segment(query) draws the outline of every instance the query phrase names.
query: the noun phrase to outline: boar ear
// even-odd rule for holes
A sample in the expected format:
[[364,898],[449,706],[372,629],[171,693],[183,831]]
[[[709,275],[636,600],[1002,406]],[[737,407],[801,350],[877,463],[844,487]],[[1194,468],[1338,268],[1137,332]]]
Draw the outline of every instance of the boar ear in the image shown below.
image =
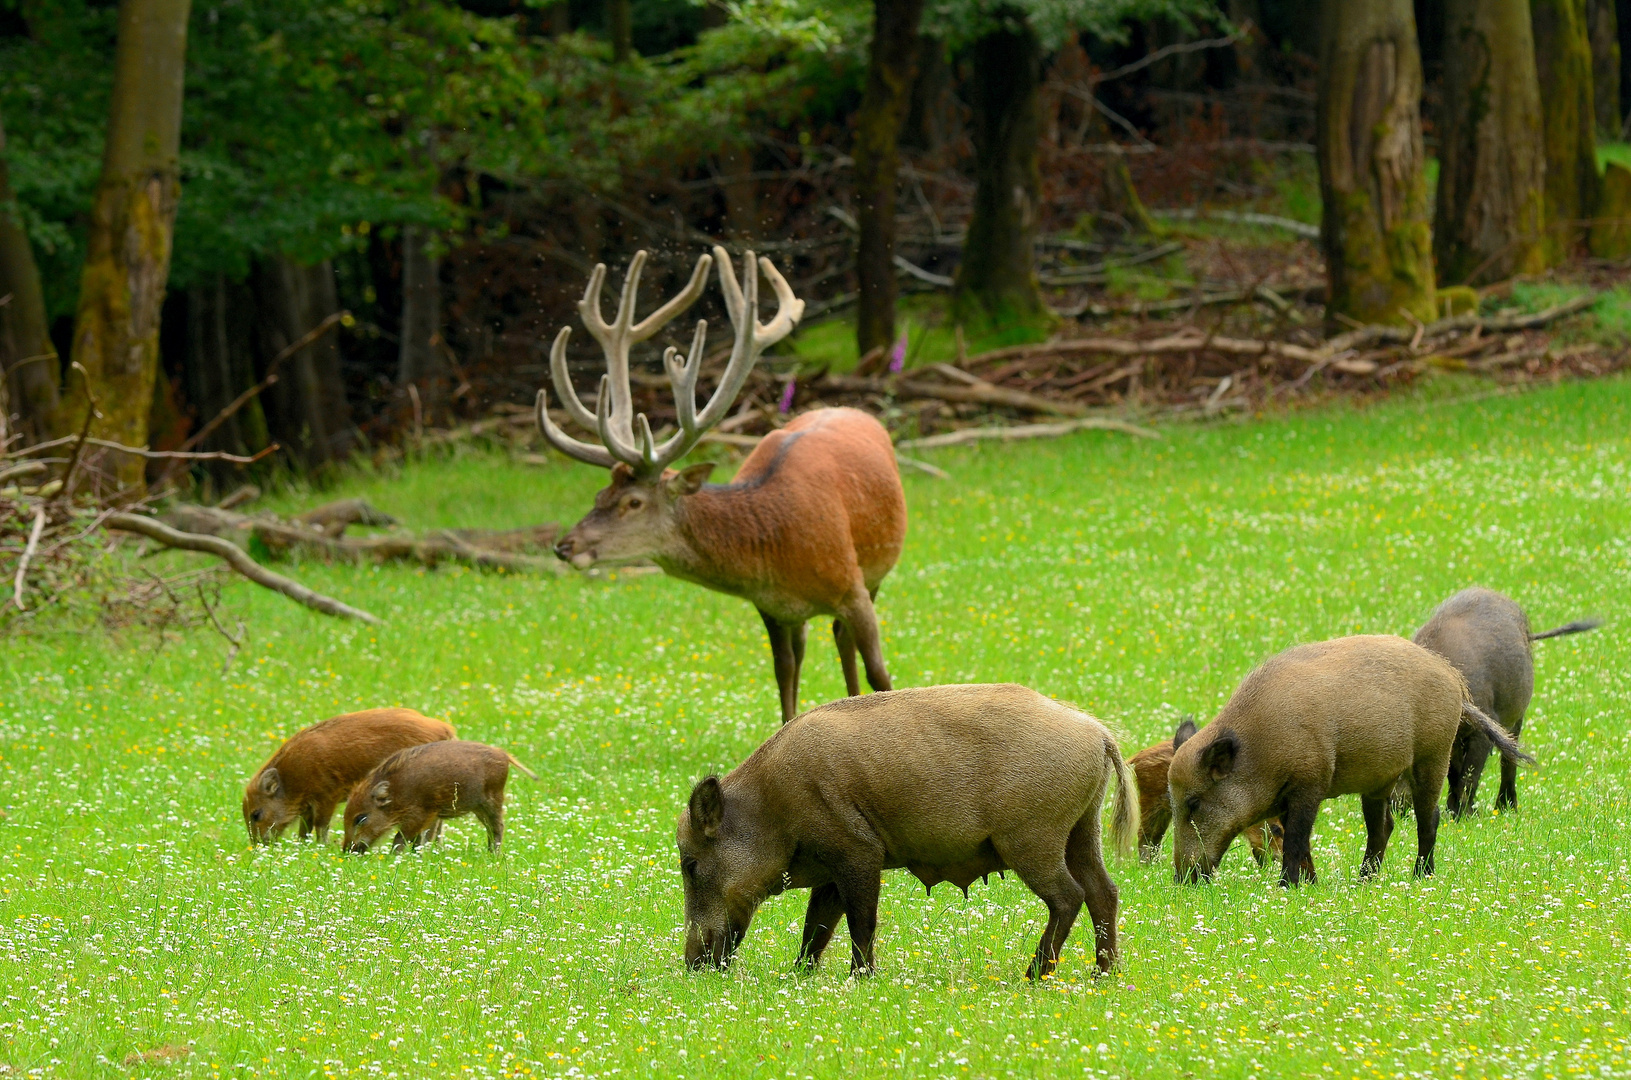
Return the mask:
[[1223,779],[1234,771],[1238,747],[1236,737],[1230,732],[1223,732],[1202,752],[1200,763],[1214,781]]
[[717,838],[723,815],[723,797],[719,779],[716,775],[710,775],[698,783],[691,794],[688,807],[691,827],[709,839]]
[[389,803],[389,788],[388,781],[381,781],[373,787],[370,793],[374,801],[381,806]]
[[667,482],[670,493],[677,496],[695,494],[707,480],[716,466],[715,462],[702,462],[687,467],[671,478]]
[[281,786],[281,779],[278,770],[274,767],[268,767],[262,771],[258,779],[258,786],[261,793],[266,796],[272,796],[277,794]]
[[1197,728],[1193,717],[1187,715],[1182,717],[1173,737],[1173,746],[1175,750],[1180,747],[1197,732]]

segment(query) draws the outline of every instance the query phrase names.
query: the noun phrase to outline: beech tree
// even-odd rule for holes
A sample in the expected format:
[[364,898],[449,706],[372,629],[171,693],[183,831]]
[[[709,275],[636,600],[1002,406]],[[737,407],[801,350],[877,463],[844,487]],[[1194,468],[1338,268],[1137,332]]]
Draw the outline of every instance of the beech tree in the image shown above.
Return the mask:
[[1532,28],[1541,98],[1546,166],[1545,187],[1546,221],[1545,251],[1548,264],[1560,262],[1578,245],[1596,208],[1598,181],[1595,140],[1595,110],[1592,51],[1588,33],[1586,0],[1531,0]]
[[1528,0],[1444,0],[1444,117],[1440,145],[1440,170],[1434,228],[1434,250],[1439,281],[1448,284],[1501,278],[1544,269],[1545,159],[1541,128],[1541,107]]
[[22,210],[11,191],[3,121],[0,117],[0,298],[7,298],[0,310],[0,364],[7,376],[10,407],[15,408],[31,441],[42,441],[50,435],[58,406],[59,359],[50,337],[39,270],[25,226]]
[[1421,119],[1422,67],[1411,0],[1325,0],[1322,11],[1316,142],[1323,202],[1322,239],[1329,279],[1328,312],[1362,322],[1430,321],[1437,313]]

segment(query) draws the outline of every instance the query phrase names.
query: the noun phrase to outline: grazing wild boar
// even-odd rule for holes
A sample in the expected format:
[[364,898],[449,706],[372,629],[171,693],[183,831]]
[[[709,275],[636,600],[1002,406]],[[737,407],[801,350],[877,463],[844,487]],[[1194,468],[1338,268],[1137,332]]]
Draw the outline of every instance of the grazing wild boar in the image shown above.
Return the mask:
[[1049,909],[1048,923],[1027,974],[1034,979],[1051,973],[1084,901],[1093,924],[1097,965],[1107,971],[1116,959],[1118,894],[1101,858],[1100,814],[1109,778],[1120,783],[1111,832],[1119,852],[1129,850],[1137,834],[1137,809],[1131,777],[1112,735],[1094,718],[1018,685],[964,685],[908,689],[845,699],[803,713],[783,727],[726,777],[709,776],[696,785],[676,828],[685,896],[686,962],[691,968],[728,963],[764,898],[795,888],[811,888],[800,953],[800,966],[813,969],[842,916],[849,919],[852,971],[865,974],[874,968],[873,945],[882,870],[905,867],[928,887],[945,880],[963,889],[992,873],[1012,868]]
[[284,743],[246,785],[243,803],[244,821],[252,842],[266,843],[279,834],[298,816],[302,840],[315,831],[318,842],[325,841],[333,812],[357,782],[389,756],[411,746],[457,738],[453,727],[444,721],[426,717],[410,708],[385,708],[339,715],[305,728]]
[[[1160,845],[1171,820],[1171,804],[1168,786],[1168,774],[1173,752],[1198,730],[1192,717],[1184,716],[1179,724],[1172,739],[1155,744],[1140,751],[1127,760],[1137,781],[1140,804],[1139,856],[1142,862],[1152,862],[1158,857]],[[1244,833],[1258,867],[1266,866],[1270,858],[1280,856],[1284,833],[1277,818],[1267,822],[1249,826]]]
[[1409,783],[1418,833],[1417,875],[1431,875],[1438,822],[1437,799],[1447,773],[1452,742],[1464,717],[1480,727],[1507,758],[1533,761],[1504,730],[1472,703],[1461,675],[1445,659],[1398,636],[1357,636],[1295,647],[1270,659],[1248,675],[1216,718],[1175,752],[1168,772],[1175,843],[1175,878],[1180,882],[1209,878],[1231,840],[1243,827],[1277,814],[1285,827],[1281,884],[1315,879],[1309,841],[1321,801],[1345,794],[1361,794],[1367,837],[1361,875],[1378,871],[1393,825],[1390,796],[1401,777]]
[[[1532,641],[1590,631],[1599,625],[1598,620],[1581,620],[1537,634],[1531,633],[1524,609],[1505,595],[1475,586],[1462,591],[1443,603],[1413,637],[1414,642],[1448,659],[1465,678],[1474,704],[1516,738],[1520,736],[1533,690]],[[1492,743],[1477,726],[1463,722],[1453,746],[1448,773],[1448,809],[1456,817],[1473,809],[1477,789]],[[1504,758],[1496,809],[1517,808],[1516,764]]]
[[535,781],[536,776],[505,750],[475,742],[451,741],[418,746],[394,754],[356,784],[345,807],[343,850],[362,855],[384,834],[396,828],[393,849],[399,850],[410,842],[416,848],[439,837],[442,822],[474,813],[487,831],[489,851],[497,851],[502,841],[504,792],[511,763]]

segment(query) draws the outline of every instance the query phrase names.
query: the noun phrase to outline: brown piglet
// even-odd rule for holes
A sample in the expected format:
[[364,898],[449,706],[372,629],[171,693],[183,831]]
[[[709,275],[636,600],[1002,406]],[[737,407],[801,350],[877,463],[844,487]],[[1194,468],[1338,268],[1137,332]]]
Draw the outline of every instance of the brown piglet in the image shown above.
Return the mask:
[[[1174,753],[1197,729],[1193,718],[1186,716],[1181,720],[1172,738],[1148,747],[1127,759],[1136,779],[1140,802],[1139,856],[1142,862],[1148,863],[1157,859],[1162,840],[1172,818],[1168,781],[1169,768]],[[1263,867],[1282,853],[1283,830],[1277,817],[1249,827],[1243,831],[1258,867]]]
[[497,852],[502,842],[504,795],[511,763],[535,781],[538,777],[503,749],[475,742],[449,741],[410,748],[391,756],[355,785],[345,808],[343,850],[362,855],[386,832],[397,830],[392,847],[398,851],[410,842],[416,848],[439,837],[442,822],[474,813],[487,832],[489,850]]
[[1246,677],[1214,720],[1175,751],[1169,772],[1175,846],[1175,877],[1180,882],[1209,878],[1230,842],[1244,827],[1277,815],[1285,825],[1281,884],[1315,879],[1309,844],[1321,801],[1345,794],[1360,794],[1367,838],[1360,874],[1368,877],[1379,870],[1394,823],[1389,800],[1401,778],[1409,785],[1418,836],[1416,875],[1432,875],[1439,814],[1436,804],[1448,771],[1452,744],[1463,719],[1477,725],[1506,758],[1533,761],[1502,727],[1474,705],[1461,675],[1446,659],[1400,637],[1378,635],[1350,637],[1292,648],[1266,661]]
[[413,746],[457,738],[454,728],[444,721],[430,718],[408,708],[383,708],[343,714],[304,728],[284,743],[246,785],[242,813],[251,841],[267,844],[298,817],[302,840],[315,832],[318,842],[325,841],[334,810],[357,782],[393,753]]

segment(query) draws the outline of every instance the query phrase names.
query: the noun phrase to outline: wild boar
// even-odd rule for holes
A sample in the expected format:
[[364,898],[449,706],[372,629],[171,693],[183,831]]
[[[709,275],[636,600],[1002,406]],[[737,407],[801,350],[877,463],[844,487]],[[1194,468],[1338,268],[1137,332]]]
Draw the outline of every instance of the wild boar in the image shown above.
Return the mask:
[[298,816],[302,840],[315,832],[318,842],[325,841],[334,810],[357,782],[398,750],[426,743],[457,738],[453,726],[406,708],[384,708],[340,715],[307,727],[286,741],[247,783],[243,803],[243,816],[251,841],[266,844]]
[[362,855],[383,835],[395,827],[394,850],[401,850],[409,841],[416,847],[439,838],[441,823],[473,813],[487,831],[489,850],[496,852],[502,843],[504,793],[511,764],[536,781],[536,775],[503,749],[475,742],[449,741],[414,747],[392,755],[354,786],[345,809],[343,851]]
[[686,963],[693,968],[728,964],[762,901],[792,888],[810,888],[798,963],[813,969],[842,916],[849,919],[852,973],[872,972],[881,871],[905,867],[928,888],[946,880],[963,889],[993,872],[1013,869],[1049,909],[1049,920],[1026,975],[1037,979],[1051,972],[1085,900],[1093,924],[1097,965],[1107,971],[1116,960],[1118,893],[1102,862],[1100,816],[1109,777],[1119,780],[1111,835],[1119,851],[1129,850],[1137,834],[1137,809],[1131,777],[1112,735],[1092,717],[1018,685],[961,685],[882,692],[820,706],[794,718],[723,779],[710,775],[696,785],[676,827],[685,899]]
[[1367,833],[1361,876],[1372,875],[1379,869],[1394,822],[1388,800],[1400,778],[1408,779],[1418,832],[1417,875],[1431,875],[1438,822],[1437,799],[1447,773],[1451,747],[1463,718],[1479,726],[1507,758],[1533,762],[1506,731],[1473,704],[1461,675],[1441,656],[1394,636],[1357,636],[1295,647],[1270,659],[1248,675],[1216,718],[1175,752],[1168,773],[1175,839],[1175,878],[1180,882],[1209,878],[1233,837],[1245,826],[1277,814],[1285,825],[1281,885],[1315,878],[1309,843],[1321,801],[1345,794],[1360,793]]
[[[1522,608],[1508,597],[1488,589],[1475,587],[1461,591],[1443,603],[1413,637],[1414,642],[1448,659],[1466,680],[1474,705],[1496,720],[1515,738],[1520,736],[1533,690],[1532,642],[1591,630],[1600,624],[1597,620],[1581,620],[1537,634],[1530,633],[1528,619]],[[1456,817],[1473,810],[1477,790],[1492,744],[1477,726],[1463,722],[1453,745],[1448,772],[1448,809]],[[1504,759],[1496,809],[1517,808],[1516,764]]]
[[[1168,787],[1168,772],[1174,751],[1197,731],[1194,718],[1186,716],[1181,721],[1172,738],[1143,749],[1127,760],[1136,778],[1140,803],[1139,855],[1142,862],[1151,862],[1158,857],[1161,841],[1171,821],[1171,804]],[[1270,858],[1278,856],[1282,850],[1283,830],[1277,818],[1247,827],[1244,832],[1258,867],[1266,866]]]

